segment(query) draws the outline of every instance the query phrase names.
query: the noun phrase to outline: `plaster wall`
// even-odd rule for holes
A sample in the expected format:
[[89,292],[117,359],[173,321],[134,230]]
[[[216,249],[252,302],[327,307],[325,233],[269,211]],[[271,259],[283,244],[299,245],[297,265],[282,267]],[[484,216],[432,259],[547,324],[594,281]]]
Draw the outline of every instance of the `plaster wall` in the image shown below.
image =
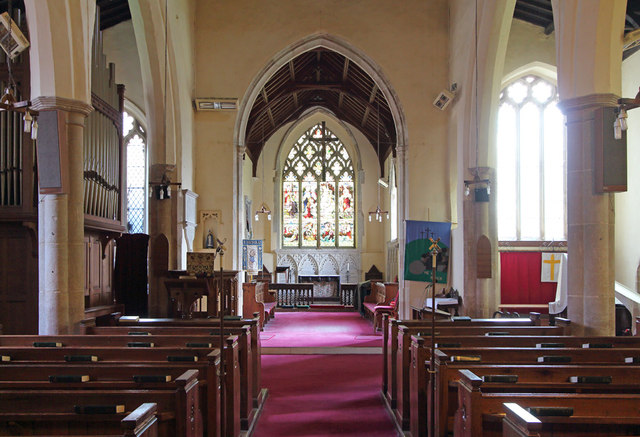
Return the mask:
[[504,75],[508,75],[521,67],[534,62],[542,62],[549,65],[556,65],[555,32],[545,36],[542,28],[520,20],[514,19],[512,23],[507,49],[504,68]]
[[[616,280],[631,290],[638,292],[637,274],[640,263],[640,252],[639,248],[640,232],[637,215],[640,202],[640,173],[636,170],[640,168],[640,114],[637,109],[628,112],[627,150],[628,192],[615,194],[615,263],[616,267],[615,276]],[[640,53],[636,53],[624,61],[622,67],[622,97],[634,97],[638,91],[638,78],[640,74]]]
[[144,100],[141,69],[132,22],[128,20],[103,31],[103,48],[108,62],[113,62],[115,66],[116,83],[125,84],[125,98],[133,103],[139,108],[144,108]]
[[[281,207],[281,173],[285,158],[292,144],[308,129],[320,122],[325,121],[327,128],[341,140],[349,152],[356,175],[356,183],[358,187],[356,203],[359,209],[356,226],[357,247],[362,250],[362,267],[365,272],[374,264],[380,269],[384,269],[384,253],[385,237],[388,233],[388,221],[368,223],[368,211],[374,210],[377,202],[377,181],[379,172],[374,148],[360,132],[352,126],[342,123],[325,112],[321,111],[314,113],[295,124],[291,123],[284,126],[268,139],[257,166],[256,178],[251,178],[251,165],[248,157],[244,162],[243,185],[243,193],[250,193],[253,199],[251,216],[254,239],[263,239],[264,252],[274,254],[274,250],[280,247]],[[263,199],[272,212],[272,222],[262,215],[255,221],[253,215],[262,203]],[[383,190],[381,190],[381,201],[383,201]]]
[[[409,142],[408,146],[409,204],[408,219],[447,218],[449,188],[445,174],[447,114],[430,105],[440,91],[448,86],[448,2],[443,0],[428,1],[412,0],[400,3],[381,0],[341,2],[337,0],[310,2],[299,0],[280,0],[276,9],[255,0],[235,2],[210,1],[196,3],[196,96],[242,97],[257,73],[285,48],[312,34],[325,33],[338,37],[373,60],[392,85],[399,98],[407,121]],[[212,146],[233,148],[231,143],[235,119],[222,114],[201,114],[196,115],[196,135],[198,147],[195,153],[195,169],[211,161],[213,155],[220,161],[219,151]],[[230,167],[212,175],[196,169],[195,191],[201,194],[201,207],[216,205],[229,214],[233,205],[230,190],[233,180]],[[223,156],[235,152],[220,151]],[[203,141],[210,136],[217,139]],[[227,233],[231,236],[231,222]],[[383,251],[382,241],[378,246]]]

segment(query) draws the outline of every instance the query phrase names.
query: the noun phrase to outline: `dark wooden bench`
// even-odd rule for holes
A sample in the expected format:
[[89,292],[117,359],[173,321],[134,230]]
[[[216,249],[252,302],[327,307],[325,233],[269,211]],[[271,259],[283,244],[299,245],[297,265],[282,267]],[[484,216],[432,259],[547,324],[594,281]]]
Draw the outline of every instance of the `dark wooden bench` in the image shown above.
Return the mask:
[[640,394],[618,393],[570,393],[508,392],[483,391],[484,381],[472,372],[467,370],[461,370],[460,375],[458,395],[458,408],[454,422],[454,436],[464,437],[502,436],[502,421],[504,417],[503,403],[516,403],[523,407],[563,407],[572,409],[572,415],[577,417],[598,415],[611,418],[611,422],[615,423],[621,418],[637,418],[637,412],[640,408]]
[[[142,336],[135,336],[130,334],[170,335],[181,340],[185,345],[188,341],[196,344],[207,341],[204,337],[220,331],[216,327],[212,328],[205,326],[181,326],[177,327],[165,326],[147,326],[143,328],[131,327],[94,327],[85,329],[86,334],[113,336],[128,338],[146,338]],[[244,352],[245,345],[240,343],[240,363],[241,379],[247,377],[247,390],[250,389],[254,412],[242,417],[248,417],[256,414],[262,406],[267,395],[267,390],[261,386],[261,347],[259,335],[257,331],[257,319],[252,319],[250,343],[246,350],[249,356],[245,359]],[[239,332],[244,334],[240,337],[240,341],[244,340],[246,335],[246,325],[239,327],[229,327],[225,325],[225,332],[233,334]]]
[[[220,335],[211,335],[220,332],[217,328],[206,328],[210,331],[207,336],[180,335],[180,328],[174,328],[174,335],[147,335],[141,336],[119,335],[77,335],[55,336],[0,336],[0,348],[7,346],[30,346],[36,343],[59,343],[65,347],[138,347],[153,346],[153,349],[166,347],[171,348],[181,348],[209,351],[220,344]],[[251,348],[251,333],[248,324],[240,328],[225,328],[227,334],[237,333],[239,347],[238,351],[239,357],[241,406],[240,410],[241,424],[242,429],[248,429],[257,412],[253,398],[256,375],[252,373],[254,354]],[[117,331],[118,327],[111,327],[110,332]],[[204,358],[200,352],[199,359]],[[121,333],[125,332],[120,328]]]
[[[422,320],[399,320],[383,315],[383,362],[382,393],[386,401],[390,408],[395,409],[397,398],[397,379],[396,373],[399,325],[403,325],[412,328],[418,328],[418,331],[430,329],[431,325]],[[535,326],[539,324],[541,318],[537,317],[514,319],[503,318],[501,319],[478,319],[464,320],[460,318],[454,321],[436,321],[437,326],[486,326],[493,330],[503,326]],[[558,326],[562,326],[562,332],[558,335],[569,335],[570,323],[567,319],[558,319]]]
[[[96,417],[92,421],[88,421],[83,416],[81,421],[73,420],[64,428],[65,435],[84,436],[96,435],[118,437],[158,437],[157,404],[153,403],[144,403],[120,420],[121,414],[109,414]],[[54,437],[52,428],[41,429],[43,423],[51,423],[60,424],[61,428],[59,413],[48,414],[47,412],[41,411],[34,417],[34,421],[30,422],[25,418],[18,423],[14,421],[6,422],[0,422],[0,435],[36,435],[42,437]],[[119,425],[122,431],[116,435],[114,429]],[[111,430],[115,434],[110,434]]]
[[[545,384],[555,387],[562,381],[568,381],[570,376],[593,376],[610,375],[614,380],[607,386],[617,388],[640,381],[640,367],[626,364],[608,365],[589,364],[585,365],[572,364],[566,365],[533,364],[520,365],[516,364],[500,364],[465,362],[450,362],[450,355],[443,355],[442,351],[436,350],[436,395],[436,436],[446,436],[448,431],[452,430],[452,419],[457,407],[457,389],[458,371],[464,368],[472,370],[480,376],[491,375],[518,375],[518,385],[511,385],[512,390],[526,388],[526,384],[533,382],[541,387]],[[431,403],[428,369],[429,365],[430,348],[422,343],[426,340],[413,336],[412,341],[412,358],[410,384],[410,402],[411,434],[417,436],[425,434],[430,418],[417,420]],[[581,384],[577,387],[584,391],[602,387],[602,384]],[[508,355],[504,357],[503,362],[509,362]]]
[[515,403],[504,403],[503,408],[505,415],[502,422],[503,437],[557,437],[578,435],[583,436],[600,436],[604,435],[619,436],[640,435],[640,417],[619,417],[613,418],[601,415],[596,412],[592,415],[586,416],[571,416],[567,417],[551,416],[535,417],[528,410]]
[[[627,348],[607,349],[607,353],[603,354],[601,349],[567,348],[563,349],[553,348],[517,348],[497,347],[495,348],[443,348],[435,351],[436,405],[438,412],[436,416],[436,427],[438,436],[446,435],[448,418],[452,417],[452,407],[455,411],[455,403],[452,404],[452,399],[455,395],[456,386],[451,384],[455,381],[459,369],[477,365],[482,365],[499,369],[529,366],[539,366],[543,368],[550,363],[539,363],[537,357],[545,356],[571,357],[572,361],[582,366],[599,366],[603,364],[614,364],[623,368],[627,367],[632,368],[633,364],[624,364],[624,357],[639,353],[639,349]],[[429,391],[427,374],[430,354],[430,340],[420,337],[412,336],[412,349],[410,383],[410,408],[411,428],[420,428],[425,424],[414,422],[413,412],[424,410],[422,404],[426,404]],[[461,357],[481,357],[481,361],[451,361],[452,356]],[[609,359],[607,354],[616,351]],[[520,337],[511,339],[516,342]]]
[[[152,402],[157,404],[158,414],[158,435],[169,437],[179,436],[194,437],[202,437],[202,421],[199,402],[198,370],[189,370],[171,383],[165,383],[165,388],[153,390],[137,389],[121,389],[117,387],[110,389],[80,390],[59,388],[41,389],[0,389],[0,425],[5,429],[15,423],[25,427],[31,427],[52,433],[64,434],[68,426],[80,431],[94,426],[90,422],[99,421],[101,426],[106,427],[108,423],[104,421],[104,414],[117,414],[112,422],[117,428],[126,413],[136,410],[140,404]],[[116,410],[115,406],[122,406],[122,411]],[[116,429],[111,429],[109,433],[115,433]],[[95,408],[96,406],[109,408]]]
[[243,283],[243,318],[250,318],[254,317],[254,314],[258,316],[259,320],[259,329],[262,331],[269,317],[269,313],[265,310],[264,297],[265,289],[268,289],[268,284],[264,282],[259,282],[255,283]]
[[[588,344],[594,345],[631,348],[640,347],[640,341],[635,340],[631,337],[577,337],[503,336],[476,336],[474,337],[438,337],[436,346],[470,346],[474,344],[478,346],[493,346],[497,347],[546,345],[558,347],[569,346],[579,347]],[[410,428],[413,435],[422,435],[418,430],[427,425],[423,422],[418,422],[414,420],[421,411],[425,411],[424,403],[427,402],[428,389],[427,385],[428,381],[427,368],[423,365],[430,360],[430,338],[412,336],[411,352],[410,391]],[[502,371],[508,374],[513,373],[508,369],[515,368],[516,364],[498,365],[466,363],[446,363],[446,366],[437,367],[437,397],[436,405],[439,412],[436,418],[452,417],[456,407],[455,402],[455,394],[458,387],[451,381],[457,377],[457,369],[465,366],[503,367]],[[529,368],[536,373],[539,380],[543,379],[543,372],[536,370],[548,368],[539,364],[519,366],[517,368]],[[441,358],[441,351],[436,351],[437,364]],[[586,374],[591,375],[595,373],[590,369]],[[441,436],[447,434],[443,431],[436,434]],[[619,371],[624,372],[624,368],[618,367]],[[577,366],[570,366],[574,371]],[[454,399],[453,404],[449,399]]]
[[[428,328],[423,325],[409,327],[401,324],[398,327],[398,333],[395,341],[391,340],[388,350],[389,358],[388,370],[389,374],[388,391],[390,395],[390,408],[394,411],[397,422],[407,431],[410,427],[410,418],[409,386],[411,350],[411,335],[430,334],[430,324]],[[542,336],[563,334],[565,331],[563,327],[557,326],[503,326],[498,328],[494,326],[453,326],[449,324],[436,325],[436,332],[438,336],[475,336],[489,334],[530,335]]]
[[[202,384],[202,390],[206,390],[207,407],[206,414],[207,431],[213,435],[220,422],[219,409],[211,406],[219,406],[219,381],[220,355],[219,350],[210,348],[164,347],[142,348],[118,347],[58,347],[52,348],[21,346],[1,346],[0,355],[10,357],[12,363],[17,365],[46,364],[72,364],[88,357],[96,357],[97,360],[90,363],[97,368],[107,365],[128,365],[136,363],[158,368],[173,366],[177,363],[199,369],[204,367],[202,379],[206,379],[206,384]],[[241,383],[238,360],[238,336],[225,337],[224,357],[228,374],[225,379],[225,392],[232,395],[226,396],[225,421],[227,429],[241,430]],[[216,424],[209,428],[208,423]]]

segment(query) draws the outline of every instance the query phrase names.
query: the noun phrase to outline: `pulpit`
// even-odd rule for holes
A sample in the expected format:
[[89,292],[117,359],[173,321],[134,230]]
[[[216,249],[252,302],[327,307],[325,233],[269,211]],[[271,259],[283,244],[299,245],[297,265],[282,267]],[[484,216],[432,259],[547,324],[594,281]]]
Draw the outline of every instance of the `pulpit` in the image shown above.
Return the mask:
[[[165,279],[165,286],[169,303],[169,317],[193,318],[197,314],[215,318],[219,317],[221,310],[224,315],[237,315],[237,277],[238,271],[227,270],[207,276],[180,275]],[[224,292],[224,302],[220,298],[220,289]]]

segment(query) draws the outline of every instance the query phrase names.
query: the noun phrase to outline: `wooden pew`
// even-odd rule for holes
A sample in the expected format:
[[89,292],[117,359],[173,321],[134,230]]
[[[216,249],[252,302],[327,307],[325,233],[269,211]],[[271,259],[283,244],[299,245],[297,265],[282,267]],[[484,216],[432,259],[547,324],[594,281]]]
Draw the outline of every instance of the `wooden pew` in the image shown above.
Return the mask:
[[[104,422],[104,409],[90,410],[91,406],[108,406],[113,413],[118,413],[113,406],[120,405],[124,406],[122,413],[134,411],[141,403],[153,402],[157,404],[158,414],[158,435],[170,437],[176,436],[197,437],[202,436],[202,421],[200,412],[198,386],[198,370],[189,370],[163,389],[153,390],[101,389],[91,390],[56,389],[4,389],[0,390],[0,423],[6,426],[12,422],[19,423],[50,433],[67,434],[65,430],[69,425],[75,429],[85,429],[87,422],[102,421],[96,426],[106,427],[109,422]],[[78,408],[85,410],[83,414],[78,414]],[[42,414],[46,414],[50,421],[45,420]],[[121,414],[117,419],[123,419]]]
[[[140,331],[149,332],[149,328],[159,329],[164,327],[170,329],[165,331],[159,330],[152,333],[162,334],[175,335],[174,328],[180,327],[181,332],[192,332],[183,330],[186,328],[215,328],[220,326],[220,319],[212,318],[179,319],[161,318],[121,317],[115,322],[120,326],[126,326],[132,329],[140,328]],[[228,330],[234,328],[240,328],[248,324],[251,328],[251,348],[255,353],[253,364],[253,373],[256,379],[254,399],[255,406],[262,405],[262,401],[266,395],[266,390],[256,388],[260,386],[261,356],[261,346],[259,332],[259,318],[255,317],[250,319],[225,318],[224,322],[225,332],[234,332]],[[112,335],[110,331],[99,331],[95,328],[94,333],[102,333],[106,335]],[[93,329],[91,326],[86,326],[81,333],[92,333],[87,329]]]
[[582,436],[623,435],[640,435],[640,417],[617,417],[613,419],[596,413],[589,416],[577,416],[562,417],[554,416],[536,417],[516,403],[504,403],[503,408],[506,414],[502,422],[503,437],[565,437],[578,435]]
[[[239,339],[240,343],[240,358],[241,376],[244,380],[246,374],[249,387],[252,397],[252,408],[247,411],[256,410],[250,415],[255,415],[261,408],[267,395],[267,389],[261,387],[261,345],[259,335],[257,331],[257,319],[252,319],[250,335],[250,344],[246,346],[243,342],[248,335],[246,331],[246,325],[239,327],[225,327],[225,333],[242,333]],[[206,341],[202,336],[209,336],[213,333],[219,333],[218,327],[198,326],[181,326],[177,327],[165,326],[148,326],[143,328],[131,327],[87,327],[84,332],[89,335],[115,336],[129,338],[150,338],[148,337],[138,337],[130,334],[149,334],[154,336],[159,335],[163,336],[170,335],[176,338],[182,339],[183,343],[190,342],[198,343]],[[245,347],[249,356],[245,360],[244,353]],[[218,345],[214,341],[214,346]]]
[[[66,429],[67,435],[84,436],[94,435],[118,437],[158,437],[157,404],[153,403],[143,403],[120,421],[121,414],[113,415],[103,415],[88,423],[86,417],[82,418],[83,426],[77,430],[69,423]],[[49,429],[40,430],[36,422],[59,421],[58,414],[49,415],[45,412],[39,412],[34,423],[29,423],[24,419],[19,425],[16,421],[0,422],[0,435],[24,435],[25,432],[42,437],[54,437]],[[122,432],[118,434],[109,434],[117,425],[111,422],[119,421]]]
[[259,319],[259,329],[262,331],[267,320],[267,315],[265,312],[265,307],[263,295],[264,289],[268,287],[267,283],[261,282],[256,283],[243,283],[243,319],[252,318],[256,313]]
[[[511,361],[511,355],[516,354],[517,349],[502,348],[503,354],[492,358],[485,353],[481,362],[451,362],[451,356],[461,355],[462,349],[451,349],[435,350],[436,393],[437,399],[435,404],[437,409],[436,420],[436,435],[441,436],[446,435],[448,418],[453,417],[453,412],[456,408],[455,395],[457,388],[456,382],[458,375],[458,369],[488,367],[496,370],[492,374],[514,374],[508,369],[522,369],[535,374],[537,379],[542,381],[546,372],[552,364],[542,363],[532,360],[527,364],[517,364]],[[430,392],[427,372],[430,355],[430,339],[412,336],[412,348],[410,390],[410,418],[414,411],[424,411],[423,405],[428,402],[427,397]],[[584,368],[585,375],[593,375],[604,365],[619,366],[621,372],[628,368],[630,373],[637,367],[632,364],[626,364],[615,356],[611,358],[614,363],[607,363],[606,356],[601,350],[595,349],[536,349],[539,355],[566,355],[578,350],[594,357],[593,360],[601,360],[601,364],[583,361],[589,357],[582,356],[583,364],[562,364],[562,366],[575,371],[579,366]],[[639,353],[638,349],[619,348],[615,351],[623,351],[622,355],[629,354],[633,356]],[[424,425],[411,421],[411,427],[418,429]],[[523,337],[511,338],[515,341]],[[504,337],[496,340],[505,341]],[[607,353],[613,350],[607,348]],[[534,370],[525,370],[530,367]],[[593,366],[593,370],[588,369]]]
[[[150,335],[140,336],[118,335],[94,335],[32,336],[0,336],[0,348],[4,346],[28,346],[38,343],[59,343],[66,347],[121,347],[134,346],[143,347],[147,345],[156,347],[182,347],[209,350],[219,345],[219,335],[212,335],[220,330],[208,328],[211,332],[206,336],[168,335]],[[240,382],[241,408],[240,413],[242,429],[248,430],[257,412],[257,407],[254,406],[254,384],[257,384],[256,377],[253,373],[253,360],[255,356],[251,348],[251,333],[248,324],[240,328],[224,329],[228,333],[232,332],[238,334],[239,354]],[[180,330],[174,330],[174,334],[180,334]],[[111,328],[112,333],[118,328]]]
[[[18,365],[27,365],[41,363],[67,363],[66,358],[72,362],[89,357],[96,357],[97,361],[90,363],[98,368],[110,363],[116,365],[128,365],[132,363],[140,363],[152,367],[172,366],[177,362],[192,368],[204,368],[203,378],[207,379],[202,388],[206,393],[207,404],[206,415],[207,430],[210,436],[214,436],[221,419],[219,415],[219,382],[220,350],[208,348],[166,347],[140,348],[118,347],[63,347],[49,348],[22,346],[1,346],[0,356],[9,357],[12,362]],[[234,436],[239,434],[241,426],[240,390],[241,386],[238,359],[238,336],[225,337],[226,344],[223,353],[227,371],[225,391],[232,396],[225,396],[229,406],[225,411],[225,421],[227,430],[237,430]],[[215,424],[209,427],[208,423]]]
[[458,395],[458,410],[455,417],[454,426],[454,435],[458,437],[502,436],[503,403],[516,403],[524,407],[563,407],[572,408],[574,416],[592,416],[597,415],[614,418],[613,422],[622,417],[629,418],[637,418],[637,412],[640,408],[640,394],[618,393],[549,393],[527,392],[520,393],[504,392],[484,392],[482,379],[469,370],[461,370]]
[[[387,317],[383,314],[383,366],[382,393],[387,403],[391,409],[397,408],[397,374],[396,369],[397,359],[399,326],[402,325],[420,330],[426,330],[430,329],[430,324],[423,320],[399,320]],[[529,318],[508,319],[510,318],[486,319],[457,320],[436,321],[436,326],[490,326],[492,330],[498,330],[499,327],[510,326],[535,326],[539,324],[540,318],[533,316]],[[558,319],[557,324],[562,327],[562,332],[558,335],[569,335],[570,323],[567,319]],[[413,334],[416,332],[409,332],[408,334]]]
[[[390,404],[395,413],[397,422],[406,430],[410,429],[410,419],[409,384],[411,349],[411,336],[421,333],[430,333],[430,324],[428,329],[421,325],[409,327],[401,324],[398,327],[397,343],[392,340],[389,349],[389,391],[391,395]],[[493,326],[453,326],[448,324],[443,326],[436,325],[436,332],[438,336],[469,336],[490,334],[531,335],[543,336],[548,335],[559,335],[565,332],[564,327],[554,326],[505,326],[497,328]],[[395,403],[393,397],[395,393]]]
[[[162,388],[162,384],[155,382],[158,377],[169,377],[172,382],[189,369],[196,368],[199,372],[200,405],[207,436],[220,436],[220,395],[218,382],[208,383],[207,374],[211,373],[215,379],[219,371],[219,350],[215,349],[216,358],[213,362],[214,368],[208,370],[209,362],[185,363],[167,363],[147,362],[143,364],[139,363],[103,363],[99,365],[83,363],[63,363],[19,364],[3,363],[0,367],[0,389],[23,388],[46,389],[68,388],[81,389],[111,389],[116,384],[119,389],[153,389]],[[89,382],[78,382],[50,383],[49,378],[56,375],[83,375],[89,378]]]

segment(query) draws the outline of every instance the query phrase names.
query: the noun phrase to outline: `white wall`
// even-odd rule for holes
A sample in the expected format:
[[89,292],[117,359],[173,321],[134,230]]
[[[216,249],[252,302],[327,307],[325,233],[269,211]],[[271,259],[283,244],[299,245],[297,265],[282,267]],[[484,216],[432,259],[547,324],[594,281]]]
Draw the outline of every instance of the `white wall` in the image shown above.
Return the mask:
[[[615,194],[615,249],[616,280],[628,288],[638,292],[638,268],[640,264],[640,227],[638,219],[638,213],[640,205],[640,157],[640,108],[628,112],[627,152],[628,192]],[[635,53],[623,62],[622,75],[622,97],[634,97],[638,92],[640,72],[640,53]]]

